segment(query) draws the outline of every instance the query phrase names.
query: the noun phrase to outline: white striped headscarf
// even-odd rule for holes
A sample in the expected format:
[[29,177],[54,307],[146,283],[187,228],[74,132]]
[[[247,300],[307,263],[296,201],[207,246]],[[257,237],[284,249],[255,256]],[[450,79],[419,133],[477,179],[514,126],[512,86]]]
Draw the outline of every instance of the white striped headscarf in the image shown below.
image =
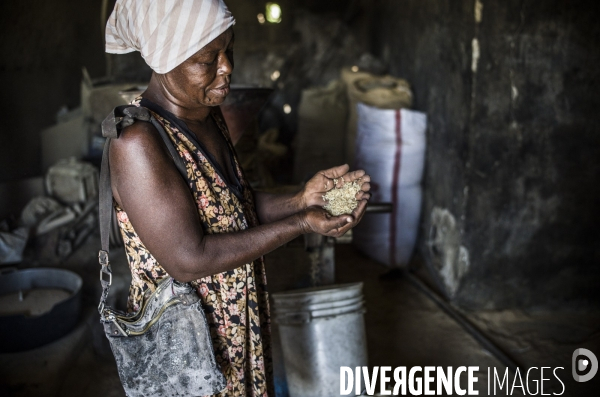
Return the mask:
[[234,24],[235,20],[223,0],[117,0],[114,10],[108,20],[106,28],[106,53],[122,54],[138,50],[146,62],[156,73],[163,74],[169,72],[216,38]]

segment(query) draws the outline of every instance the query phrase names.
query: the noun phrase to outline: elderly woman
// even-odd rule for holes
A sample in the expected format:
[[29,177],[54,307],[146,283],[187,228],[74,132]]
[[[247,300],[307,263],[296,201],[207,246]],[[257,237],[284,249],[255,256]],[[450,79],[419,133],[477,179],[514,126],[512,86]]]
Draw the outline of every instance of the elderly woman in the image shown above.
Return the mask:
[[[358,223],[364,213],[369,195],[369,177],[362,171],[349,172],[347,164],[323,171],[314,176],[297,195],[276,195],[252,191],[244,178],[219,107],[227,97],[233,67],[234,19],[222,0],[118,0],[107,25],[106,52],[123,53],[138,50],[154,71],[147,90],[132,104],[147,108],[164,128],[187,169],[187,176],[183,179],[156,128],[151,123],[137,122],[124,129],[119,139],[111,142],[110,163],[114,203],[132,275],[128,308],[134,312],[140,308],[145,295],[167,276],[197,286],[210,328],[216,359],[227,380],[227,387],[219,396],[274,396],[271,371],[269,310],[263,255],[306,232],[339,237]],[[342,184],[360,179],[364,182],[358,195],[359,205],[351,215],[332,217],[323,209],[323,194],[334,187],[334,178]]]

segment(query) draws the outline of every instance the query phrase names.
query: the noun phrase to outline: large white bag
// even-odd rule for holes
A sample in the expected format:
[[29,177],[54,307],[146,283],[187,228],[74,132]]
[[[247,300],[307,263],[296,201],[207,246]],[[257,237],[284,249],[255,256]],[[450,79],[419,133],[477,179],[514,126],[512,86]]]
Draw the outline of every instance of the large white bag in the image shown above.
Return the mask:
[[423,173],[426,144],[426,115],[420,112],[404,109],[381,109],[358,102],[357,106],[358,118],[355,161],[356,168],[365,170],[371,177],[372,203],[389,202],[393,203],[393,212],[389,214],[366,214],[362,221],[353,231],[353,243],[367,255],[387,265],[395,267],[406,265],[410,259],[415,245],[418,231],[422,197],[421,181]]

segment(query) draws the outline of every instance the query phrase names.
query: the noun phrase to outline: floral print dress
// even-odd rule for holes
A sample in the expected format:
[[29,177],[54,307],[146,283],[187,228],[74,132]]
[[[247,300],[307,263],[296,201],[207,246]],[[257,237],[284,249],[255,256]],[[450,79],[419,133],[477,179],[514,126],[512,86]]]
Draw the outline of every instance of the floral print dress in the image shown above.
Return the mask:
[[[264,262],[261,258],[235,269],[199,279],[194,282],[202,301],[211,332],[216,359],[227,380],[227,388],[216,396],[227,397],[251,396],[274,397],[272,373],[269,307]],[[196,202],[204,233],[213,234],[241,231],[259,224],[255,210],[252,192],[241,171],[224,121],[218,112],[213,111],[212,115],[228,144],[232,158],[232,164],[237,175],[237,184],[231,185],[226,183],[216,163],[196,139],[194,134],[175,116],[146,99],[138,98],[131,104],[146,107],[163,126],[185,164],[187,171],[186,180]],[[159,281],[168,275],[144,245],[131,224],[125,211],[115,202],[115,208],[132,276],[128,306],[129,310],[135,312],[141,307],[144,296],[154,291]]]

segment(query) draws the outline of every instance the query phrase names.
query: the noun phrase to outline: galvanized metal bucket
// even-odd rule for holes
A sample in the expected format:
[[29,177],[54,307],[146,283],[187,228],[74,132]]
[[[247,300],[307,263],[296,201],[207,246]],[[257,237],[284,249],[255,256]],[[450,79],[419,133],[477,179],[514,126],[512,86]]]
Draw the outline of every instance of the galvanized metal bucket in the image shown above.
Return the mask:
[[281,339],[286,375],[290,397],[328,397],[340,395],[340,367],[368,366],[364,315],[365,309],[361,283],[351,283],[296,290],[273,294],[274,321],[278,324]]

